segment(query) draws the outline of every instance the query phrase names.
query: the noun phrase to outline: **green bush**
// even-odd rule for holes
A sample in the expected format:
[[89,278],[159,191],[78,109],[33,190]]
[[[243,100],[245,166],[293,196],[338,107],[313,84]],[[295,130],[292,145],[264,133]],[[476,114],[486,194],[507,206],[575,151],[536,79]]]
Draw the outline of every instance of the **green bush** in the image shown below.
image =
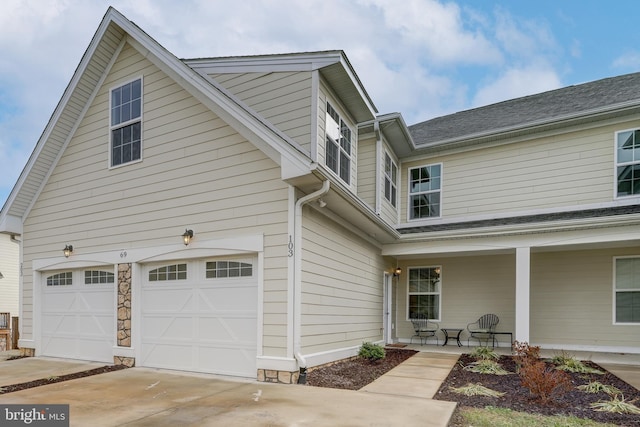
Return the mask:
[[370,361],[377,361],[382,359],[386,356],[384,348],[382,346],[368,342],[364,342],[361,347],[358,354],[359,357],[366,359]]

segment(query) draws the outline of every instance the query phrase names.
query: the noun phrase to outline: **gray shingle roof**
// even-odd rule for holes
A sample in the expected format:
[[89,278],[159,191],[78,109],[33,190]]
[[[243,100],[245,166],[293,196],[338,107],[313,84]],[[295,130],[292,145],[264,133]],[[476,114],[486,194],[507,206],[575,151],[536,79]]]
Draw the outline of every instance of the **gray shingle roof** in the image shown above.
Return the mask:
[[567,117],[602,109],[640,99],[640,72],[599,80],[505,101],[436,118],[409,126],[410,132],[418,148],[422,145],[463,138],[467,136],[523,126],[530,124],[551,121],[555,118]]

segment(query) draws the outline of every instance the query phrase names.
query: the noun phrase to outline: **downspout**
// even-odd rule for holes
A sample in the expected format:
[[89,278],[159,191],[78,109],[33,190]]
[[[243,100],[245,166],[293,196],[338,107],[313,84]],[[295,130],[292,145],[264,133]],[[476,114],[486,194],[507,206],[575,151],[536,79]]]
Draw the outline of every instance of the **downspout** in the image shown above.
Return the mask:
[[293,282],[294,286],[293,292],[294,300],[292,307],[294,313],[293,318],[294,322],[293,329],[293,350],[294,356],[299,366],[300,372],[298,383],[303,383],[306,379],[306,372],[307,364],[306,360],[301,353],[301,336],[300,332],[301,326],[301,310],[299,306],[301,299],[301,288],[302,256],[301,252],[302,244],[302,210],[304,205],[319,198],[328,193],[330,186],[329,180],[325,180],[322,185],[321,189],[300,198],[295,205],[294,230],[294,265],[293,270],[294,278]]

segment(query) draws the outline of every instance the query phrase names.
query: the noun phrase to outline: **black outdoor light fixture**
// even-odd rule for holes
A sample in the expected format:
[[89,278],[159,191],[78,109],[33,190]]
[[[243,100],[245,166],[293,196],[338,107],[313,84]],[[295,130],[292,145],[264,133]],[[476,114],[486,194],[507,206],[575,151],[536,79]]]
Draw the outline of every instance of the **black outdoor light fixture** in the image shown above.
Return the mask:
[[66,245],[64,249],[63,250],[64,255],[67,259],[70,256],[73,251],[73,246],[71,245]]
[[393,275],[396,277],[399,277],[401,275],[402,271],[402,270],[398,265],[394,271]]
[[183,242],[185,246],[189,245],[194,236],[193,230],[187,228],[182,236],[183,238]]

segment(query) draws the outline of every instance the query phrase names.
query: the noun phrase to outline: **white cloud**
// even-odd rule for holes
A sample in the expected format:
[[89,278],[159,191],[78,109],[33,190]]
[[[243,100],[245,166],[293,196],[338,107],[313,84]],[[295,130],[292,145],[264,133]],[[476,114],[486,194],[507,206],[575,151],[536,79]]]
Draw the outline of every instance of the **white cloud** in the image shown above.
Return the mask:
[[483,86],[477,91],[472,103],[474,107],[491,104],[509,99],[520,97],[555,89],[561,86],[561,82],[557,74],[551,67],[545,66],[532,66],[525,68],[510,68],[503,72],[498,78]]
[[636,51],[629,51],[615,59],[612,64],[613,67],[620,69],[625,71],[623,72],[634,72],[640,69],[640,52]]
[[[407,0],[400,3],[394,0],[251,0],[180,0],[2,0],[0,4],[0,102],[0,163],[19,163],[0,182],[0,201],[4,199],[45,126],[110,3],[175,55],[182,58],[227,56],[341,49],[345,51],[380,113],[401,112],[408,124],[494,100],[560,85],[549,58],[555,54],[555,40],[545,23],[517,20],[505,11],[480,10],[481,6],[459,6],[455,1]],[[471,89],[488,75],[500,75],[476,93]],[[533,78],[540,84],[530,84]]]

